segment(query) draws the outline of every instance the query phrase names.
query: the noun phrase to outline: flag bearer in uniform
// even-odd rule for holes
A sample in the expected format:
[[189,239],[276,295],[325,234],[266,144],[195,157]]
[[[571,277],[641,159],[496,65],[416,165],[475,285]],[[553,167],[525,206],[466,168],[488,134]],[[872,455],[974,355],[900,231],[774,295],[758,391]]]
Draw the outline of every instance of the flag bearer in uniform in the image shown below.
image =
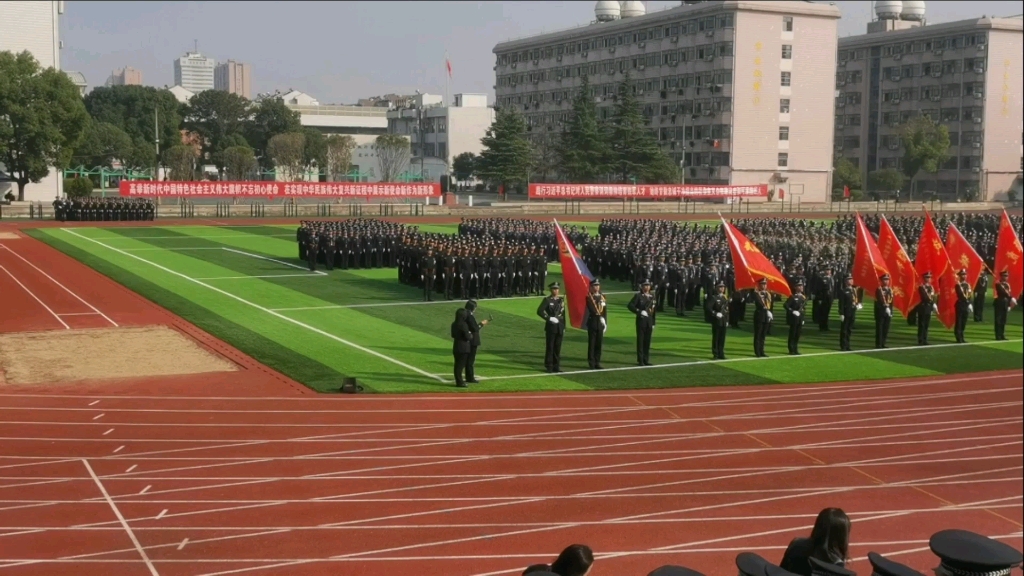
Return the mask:
[[712,326],[712,346],[713,358],[719,360],[725,360],[724,351],[725,339],[729,323],[729,299],[725,296],[726,283],[720,279],[716,284],[716,293],[707,299],[705,304],[710,318],[710,322]]
[[794,287],[794,293],[789,297],[784,306],[787,314],[787,322],[789,326],[788,345],[789,354],[794,355],[799,355],[799,342],[804,321],[805,310],[807,299],[803,292],[804,282],[801,280],[796,280]]
[[651,292],[651,280],[644,280],[641,284],[641,291],[636,293],[628,305],[628,309],[636,315],[637,357],[637,364],[643,366],[648,366],[652,365],[649,358],[652,332],[656,322],[655,297]]
[[853,325],[855,320],[856,312],[860,310],[862,306],[858,299],[856,290],[853,284],[853,279],[852,275],[847,274],[845,278],[845,285],[839,296],[839,308],[841,324],[840,337],[840,351],[850,351],[852,347],[850,343]]
[[958,343],[965,343],[964,333],[970,315],[973,311],[973,293],[970,284],[966,281],[967,269],[961,269],[957,273],[956,295],[954,335]]
[[560,285],[556,282],[549,285],[550,295],[543,299],[536,313],[546,321],[545,328],[546,345],[545,350],[545,368],[547,373],[555,373],[560,372],[560,352],[565,330],[565,304],[563,298],[559,295]]
[[1011,288],[1009,282],[1009,274],[1007,270],[1000,271],[1000,280],[996,285],[996,297],[994,303],[995,329],[995,334],[996,340],[1005,340],[1005,328],[1009,310],[1017,305],[1017,301],[1011,293]]
[[917,311],[917,339],[919,345],[927,345],[928,341],[929,327],[932,313],[937,311],[937,295],[931,283],[932,273],[926,272],[922,277],[922,285],[918,287],[920,299]]
[[590,282],[588,296],[586,302],[586,311],[583,322],[588,334],[588,365],[590,369],[599,370],[603,369],[601,361],[604,334],[607,328],[607,305],[605,297],[600,291],[600,282],[597,278]]
[[875,348],[887,348],[887,339],[892,319],[894,295],[890,283],[890,277],[887,273],[880,277],[881,284],[876,290],[874,306],[875,328]]
[[754,319],[754,352],[756,357],[767,357],[764,350],[766,337],[768,333],[773,316],[772,310],[773,304],[772,294],[767,289],[767,278],[761,278],[758,282],[758,288],[753,294],[755,306]]

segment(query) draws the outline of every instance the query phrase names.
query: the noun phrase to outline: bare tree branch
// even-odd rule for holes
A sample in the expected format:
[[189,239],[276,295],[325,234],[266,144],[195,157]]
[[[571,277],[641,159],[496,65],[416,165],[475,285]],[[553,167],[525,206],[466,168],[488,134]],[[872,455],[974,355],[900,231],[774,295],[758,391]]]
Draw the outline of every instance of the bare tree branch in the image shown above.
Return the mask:
[[384,134],[376,138],[375,145],[378,160],[381,170],[381,182],[392,182],[407,168],[410,157],[410,142],[406,137],[394,134]]
[[326,148],[327,174],[330,181],[338,181],[344,178],[348,173],[351,165],[352,153],[356,145],[355,140],[350,135],[331,135],[326,140]]
[[267,152],[273,160],[275,167],[286,172],[285,177],[289,180],[302,180],[304,169],[305,136],[300,133],[286,133],[276,135],[269,140],[267,147]]

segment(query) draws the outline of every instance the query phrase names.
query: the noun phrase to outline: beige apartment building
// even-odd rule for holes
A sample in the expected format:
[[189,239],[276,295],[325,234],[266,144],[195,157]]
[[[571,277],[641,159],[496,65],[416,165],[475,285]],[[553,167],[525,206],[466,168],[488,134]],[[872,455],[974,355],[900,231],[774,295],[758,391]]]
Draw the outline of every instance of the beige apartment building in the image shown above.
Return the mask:
[[217,65],[214,71],[214,89],[236,94],[247,99],[251,99],[251,64],[239,62],[232,60],[228,61]]
[[830,81],[836,70],[838,8],[830,5],[795,1],[760,2],[723,0],[687,3],[647,15],[641,2],[597,2],[595,21],[586,26],[501,43],[496,46],[496,106],[517,108],[525,115],[532,134],[559,133],[571,112],[571,101],[583,75],[588,77],[601,116],[612,114],[616,89],[627,72],[653,131],[666,151],[682,164],[685,182],[712,184],[767,184],[805,202],[824,202],[831,187],[834,87]]
[[907,6],[914,5],[923,12],[923,3],[900,2],[878,2],[879,20],[869,24],[869,33],[839,40],[836,82],[835,151],[859,167],[865,178],[875,170],[900,167],[903,152],[898,127],[915,115],[927,115],[948,128],[950,135],[949,157],[937,173],[918,175],[914,194],[927,193],[949,200],[977,193],[978,199],[1005,199],[1007,190],[1020,188],[1022,161],[1022,86],[1023,59],[1022,19],[986,17],[927,26],[922,18],[906,21]]
[[114,70],[106,81],[106,86],[137,85],[142,85],[143,81],[142,76],[142,72],[127,65],[125,68]]

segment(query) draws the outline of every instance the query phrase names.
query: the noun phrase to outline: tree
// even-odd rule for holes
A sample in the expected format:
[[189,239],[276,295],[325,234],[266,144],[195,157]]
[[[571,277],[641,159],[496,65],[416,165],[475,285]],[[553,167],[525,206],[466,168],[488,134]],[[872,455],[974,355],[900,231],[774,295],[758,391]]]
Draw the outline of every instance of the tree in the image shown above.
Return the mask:
[[252,174],[258,167],[258,165],[253,150],[247,146],[233,146],[223,151],[222,156],[224,166],[225,178],[229,181],[241,181],[251,179]]
[[406,137],[395,134],[386,134],[378,136],[375,140],[375,146],[381,173],[381,182],[393,182],[408,166],[410,155],[410,142]]
[[916,177],[921,170],[927,173],[935,173],[949,157],[950,138],[947,127],[936,123],[928,116],[921,115],[913,118],[901,126],[900,132],[901,142],[904,149],[902,160],[902,167],[903,173],[910,181],[912,194]]
[[[152,151],[151,161],[141,166],[152,166],[155,160],[155,135],[159,135],[160,145],[165,149],[173,146],[179,142],[182,117],[181,112],[182,106],[169,91],[146,86],[124,85],[126,86],[95,87],[84,98],[84,104],[91,117],[97,122],[114,125],[126,133],[136,143],[136,147]],[[149,146],[139,146],[139,142],[145,142]]]
[[65,178],[63,187],[65,194],[68,198],[82,198],[90,196],[93,190],[93,183],[88,177],[79,177],[77,178]]
[[475,174],[476,168],[477,156],[472,153],[467,151],[459,154],[454,157],[452,164],[452,172],[455,179],[461,182],[465,182],[471,180]]
[[573,101],[572,113],[569,122],[561,136],[559,163],[560,172],[571,182],[586,183],[600,181],[607,173],[610,160],[610,149],[606,132],[598,118],[597,109],[587,76],[583,76],[581,85]]
[[66,167],[90,119],[82,102],[78,89],[66,75],[52,68],[41,69],[37,61],[26,51],[16,55],[10,52],[0,52],[0,163],[4,164],[8,173],[17,184],[19,200],[24,200],[25,186],[31,182],[37,183],[49,173],[49,166]]
[[842,191],[847,186],[851,191],[861,189],[863,185],[861,173],[860,169],[853,165],[851,161],[845,158],[839,158],[834,165],[833,176],[833,189]]
[[498,111],[495,120],[481,140],[484,148],[478,159],[476,170],[478,176],[490,182],[500,185],[507,192],[510,186],[528,182],[534,159],[533,145],[526,138],[526,121],[515,109],[502,108]]
[[201,158],[217,165],[218,169],[223,169],[218,153],[229,147],[240,145],[239,138],[244,142],[243,132],[251,116],[251,102],[236,94],[218,90],[207,90],[195,95],[188,103],[185,108],[184,126],[200,136],[202,149]]
[[647,130],[647,121],[633,92],[632,82],[628,74],[618,87],[614,115],[612,119],[611,140],[612,162],[618,177],[623,182],[634,180],[654,181],[658,178],[660,170],[654,170],[663,162],[660,157],[666,154],[659,148],[656,138]]
[[170,170],[170,179],[177,181],[190,181],[195,179],[197,155],[195,148],[187,145],[178,144],[167,149],[163,153],[163,164]]
[[252,120],[246,124],[245,135],[247,140],[254,150],[262,167],[268,170],[274,167],[273,160],[267,152],[267,147],[271,138],[279,134],[298,132],[302,131],[299,113],[288,108],[281,97],[260,98],[251,108],[252,112]]
[[320,170],[326,167],[327,161],[327,149],[326,140],[321,132],[314,128],[306,128],[302,131],[305,138],[303,156],[304,167],[306,171],[314,171],[319,174]]
[[91,121],[86,128],[82,139],[72,155],[72,163],[92,167],[98,167],[113,168],[115,164],[124,165],[128,164],[134,152],[134,144],[130,136],[113,124],[102,122]]
[[267,144],[267,151],[276,169],[285,172],[285,178],[295,181],[301,180],[303,173],[305,145],[305,137],[301,132],[274,135]]
[[871,172],[868,176],[868,183],[870,189],[877,191],[893,192],[899,190],[903,187],[904,179],[904,174],[898,170],[893,168],[886,168]]
[[325,158],[326,162],[325,166],[326,172],[330,181],[340,181],[346,177],[351,167],[352,154],[356,144],[353,136],[335,134],[326,138],[325,143]]
[[533,171],[536,175],[534,179],[538,181],[547,182],[556,177],[559,171],[560,150],[559,139],[553,134],[542,134],[534,139],[534,146]]

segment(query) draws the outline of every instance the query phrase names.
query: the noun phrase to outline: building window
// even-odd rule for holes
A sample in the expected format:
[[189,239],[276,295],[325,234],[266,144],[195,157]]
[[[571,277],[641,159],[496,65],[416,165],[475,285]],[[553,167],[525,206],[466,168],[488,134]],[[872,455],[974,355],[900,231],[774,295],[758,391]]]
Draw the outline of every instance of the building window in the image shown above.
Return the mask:
[[778,167],[788,167],[788,153],[784,153],[780,152],[778,155]]
[[790,99],[780,99],[780,113],[785,114],[790,114]]
[[793,17],[787,16],[783,16],[783,31],[788,32],[792,32],[794,28],[794,21]]
[[782,46],[782,59],[787,60],[792,58],[792,45],[784,44]]
[[787,71],[783,71],[785,72],[781,72],[781,86],[786,87],[791,86],[791,73]]
[[789,126],[779,126],[779,141],[789,141]]

